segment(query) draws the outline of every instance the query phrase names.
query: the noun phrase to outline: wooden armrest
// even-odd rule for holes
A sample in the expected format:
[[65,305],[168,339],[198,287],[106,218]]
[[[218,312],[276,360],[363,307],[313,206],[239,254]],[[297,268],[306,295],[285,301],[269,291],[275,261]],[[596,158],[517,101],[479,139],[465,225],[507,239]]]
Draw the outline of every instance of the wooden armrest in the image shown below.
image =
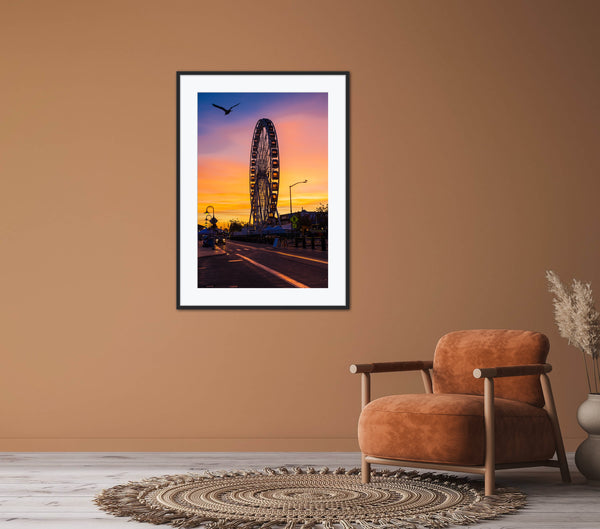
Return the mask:
[[350,366],[350,372],[354,374],[361,373],[372,373],[393,372],[410,371],[427,370],[433,368],[433,361],[406,361],[404,362],[389,362],[365,364],[354,364]]
[[475,369],[473,372],[473,376],[478,379],[481,378],[493,378],[519,376],[536,375],[546,374],[552,370],[552,366],[549,364],[530,364],[528,365],[519,365],[496,367]]

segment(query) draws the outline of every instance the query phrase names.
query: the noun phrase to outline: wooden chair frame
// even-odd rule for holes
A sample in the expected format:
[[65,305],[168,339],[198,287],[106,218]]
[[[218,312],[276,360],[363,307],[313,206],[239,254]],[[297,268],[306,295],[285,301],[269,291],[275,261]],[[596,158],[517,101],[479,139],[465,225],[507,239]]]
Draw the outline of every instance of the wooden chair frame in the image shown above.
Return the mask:
[[[483,466],[464,466],[380,458],[362,454],[362,483],[370,482],[371,464],[377,464],[443,470],[457,472],[484,474],[486,497],[495,493],[495,470],[541,466],[560,467],[562,482],[571,483],[570,475],[550,382],[547,374],[552,370],[551,364],[530,364],[476,369],[472,372],[474,377],[484,379],[485,462]],[[545,402],[544,407],[550,418],[552,425],[557,459],[518,463],[496,464],[495,457],[494,379],[502,377],[525,376],[539,375]],[[430,371],[433,367],[433,361],[405,361],[350,365],[350,373],[361,375],[361,403],[363,408],[371,401],[371,373],[414,371],[420,371],[426,393],[432,393],[432,381]]]

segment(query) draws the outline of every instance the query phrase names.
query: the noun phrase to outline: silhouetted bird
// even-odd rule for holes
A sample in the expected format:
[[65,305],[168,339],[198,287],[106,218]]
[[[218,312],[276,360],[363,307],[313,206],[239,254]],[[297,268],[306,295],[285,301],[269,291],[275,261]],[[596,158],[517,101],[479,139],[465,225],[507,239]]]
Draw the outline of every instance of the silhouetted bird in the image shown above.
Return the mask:
[[231,113],[232,109],[239,105],[241,103],[237,103],[239,104],[234,105],[228,109],[227,109],[215,104],[211,104],[215,107],[220,109],[224,111],[225,115],[227,115]]

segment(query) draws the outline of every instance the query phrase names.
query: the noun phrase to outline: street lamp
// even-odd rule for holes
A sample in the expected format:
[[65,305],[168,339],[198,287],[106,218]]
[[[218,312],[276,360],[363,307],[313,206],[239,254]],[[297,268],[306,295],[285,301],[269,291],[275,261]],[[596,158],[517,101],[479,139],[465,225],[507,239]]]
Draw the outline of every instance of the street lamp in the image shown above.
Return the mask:
[[290,220],[292,216],[292,195],[291,188],[298,184],[307,183],[307,180],[303,180],[305,181],[300,181],[293,184],[289,186],[290,198]]
[[207,214],[205,217],[205,229],[207,226],[207,222],[210,217],[210,214]]
[[208,205],[205,210],[205,214],[210,214],[209,212],[209,208],[212,208],[212,212],[211,225],[212,225],[211,229],[213,233],[213,249],[214,247],[214,243],[216,243],[216,229],[215,214],[214,216],[215,211],[213,206],[212,205]]

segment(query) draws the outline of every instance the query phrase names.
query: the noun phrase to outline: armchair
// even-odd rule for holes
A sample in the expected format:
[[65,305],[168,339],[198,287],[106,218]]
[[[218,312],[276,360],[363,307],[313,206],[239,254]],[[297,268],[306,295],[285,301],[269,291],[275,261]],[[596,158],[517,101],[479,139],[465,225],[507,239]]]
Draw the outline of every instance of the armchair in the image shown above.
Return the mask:
[[[362,409],[358,427],[358,437],[362,455],[362,481],[367,484],[370,479],[370,464],[380,464],[484,474],[486,497],[495,493],[495,470],[536,466],[559,467],[563,482],[571,482],[548,374],[552,367],[545,362],[549,349],[548,338],[541,333],[509,330],[471,330],[448,333],[439,340],[432,361],[394,362],[351,365],[350,371],[361,376]],[[386,396],[370,402],[371,373],[421,371],[425,393]],[[551,459],[556,452],[557,460]]]

